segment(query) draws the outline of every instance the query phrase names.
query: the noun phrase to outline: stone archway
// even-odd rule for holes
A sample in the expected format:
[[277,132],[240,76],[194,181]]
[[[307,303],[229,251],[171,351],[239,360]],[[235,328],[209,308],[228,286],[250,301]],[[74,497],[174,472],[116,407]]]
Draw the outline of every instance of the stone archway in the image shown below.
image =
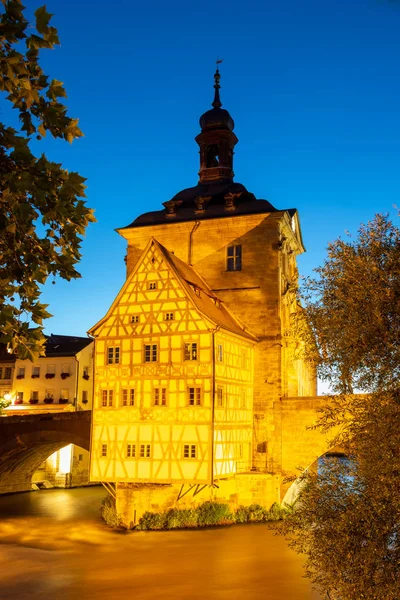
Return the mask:
[[318,470],[320,464],[323,459],[328,457],[347,458],[347,454],[340,448],[334,447],[323,454],[310,464],[303,472],[300,476],[296,478],[287,490],[283,498],[282,504],[286,504],[290,506],[295,503],[300,492],[303,484],[302,475],[309,471]]
[[90,445],[90,411],[83,411],[79,413],[60,413],[49,415],[44,415],[16,417],[5,417],[0,419],[0,494],[14,492],[31,490],[31,482],[33,474],[38,468],[52,453],[69,444],[74,444],[89,451]]

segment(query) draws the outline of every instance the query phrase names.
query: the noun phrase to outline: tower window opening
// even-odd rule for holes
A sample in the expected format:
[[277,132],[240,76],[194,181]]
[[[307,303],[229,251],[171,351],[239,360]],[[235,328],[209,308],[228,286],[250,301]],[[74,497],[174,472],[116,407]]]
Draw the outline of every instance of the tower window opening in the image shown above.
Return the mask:
[[227,271],[242,271],[242,245],[235,245],[227,248]]
[[219,149],[217,144],[212,144],[206,147],[206,168],[210,168],[219,166],[219,159],[220,161],[219,153]]

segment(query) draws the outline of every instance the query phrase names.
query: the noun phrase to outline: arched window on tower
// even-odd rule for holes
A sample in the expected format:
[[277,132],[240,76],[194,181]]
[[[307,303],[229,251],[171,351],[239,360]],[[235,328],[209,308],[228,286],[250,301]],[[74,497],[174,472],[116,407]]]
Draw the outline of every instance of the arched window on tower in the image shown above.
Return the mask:
[[219,166],[219,148],[217,144],[211,144],[206,147],[206,168],[215,167]]

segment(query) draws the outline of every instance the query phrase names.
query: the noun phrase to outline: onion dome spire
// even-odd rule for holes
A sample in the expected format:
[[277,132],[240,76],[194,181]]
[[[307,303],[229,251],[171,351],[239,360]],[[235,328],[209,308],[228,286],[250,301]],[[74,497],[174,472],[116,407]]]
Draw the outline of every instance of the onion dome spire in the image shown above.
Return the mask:
[[214,76],[214,99],[212,103],[213,108],[209,110],[200,117],[200,121],[201,133],[195,138],[200,148],[200,183],[206,183],[225,180],[232,180],[234,175],[233,170],[233,159],[234,147],[238,140],[236,136],[233,132],[234,126],[234,122],[228,111],[222,108],[219,91],[220,89],[220,75],[218,66],[223,60],[217,60],[217,67]]
[[222,62],[222,60],[217,60],[217,66],[216,71],[214,75],[214,82],[215,80],[214,87],[215,91],[214,96],[214,100],[211,105],[215,108],[220,108],[222,105],[219,92],[220,86],[219,81],[220,83],[220,75],[219,71],[218,64]]

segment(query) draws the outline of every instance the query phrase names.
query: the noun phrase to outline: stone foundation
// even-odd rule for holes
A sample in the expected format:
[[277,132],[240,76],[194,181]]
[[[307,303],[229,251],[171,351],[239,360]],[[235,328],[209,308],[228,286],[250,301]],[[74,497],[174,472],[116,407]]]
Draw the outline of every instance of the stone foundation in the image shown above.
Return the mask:
[[167,485],[151,484],[118,483],[116,487],[116,507],[124,525],[128,528],[132,528],[146,511],[155,512],[160,512],[175,508],[194,508],[206,501],[216,501],[228,503],[231,509],[235,510],[240,505],[248,506],[252,504],[258,504],[269,509],[274,502],[280,502],[280,495],[281,479],[279,475],[256,473],[238,475],[234,478],[227,480],[222,480],[217,483],[218,487],[206,487],[197,494],[193,495],[195,488],[182,496],[190,487],[186,484],[178,501],[182,485],[176,484]]

